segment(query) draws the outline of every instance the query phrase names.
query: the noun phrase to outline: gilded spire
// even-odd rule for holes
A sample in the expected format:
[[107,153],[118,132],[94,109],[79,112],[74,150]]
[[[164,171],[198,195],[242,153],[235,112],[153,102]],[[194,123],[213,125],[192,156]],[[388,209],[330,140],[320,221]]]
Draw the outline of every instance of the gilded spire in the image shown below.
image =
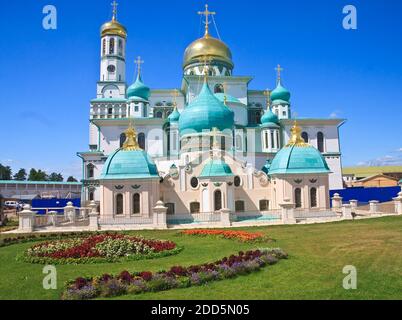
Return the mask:
[[271,91],[268,89],[264,91],[264,95],[266,98],[267,111],[269,111],[271,108]]
[[122,150],[125,151],[134,151],[141,150],[141,149],[138,144],[137,138],[137,134],[135,129],[133,126],[132,122],[131,120],[128,128],[125,132],[126,138],[125,142],[124,142]]
[[117,12],[118,2],[117,4],[116,0],[114,0],[112,4],[111,4],[113,8],[112,13],[113,13],[112,20],[112,21],[116,21],[117,19]]
[[277,72],[277,82],[278,84],[281,80],[281,72],[285,69],[281,68],[281,66],[279,63],[275,69]]
[[209,16],[212,15],[210,16],[216,15],[216,12],[212,12],[208,10],[209,7],[207,3],[205,6],[205,11],[199,11],[198,14],[200,15],[204,15],[205,17],[205,33],[204,37],[207,38],[209,38],[209,26],[210,22],[209,21]]
[[286,147],[294,147],[292,146],[301,147],[309,147],[310,145],[304,141],[304,140],[301,136],[302,129],[298,126],[297,122],[295,119],[294,125],[291,129],[291,137]]
[[137,66],[138,73],[138,77],[142,76],[141,75],[141,65],[145,63],[144,62],[139,55],[135,61],[134,61]]

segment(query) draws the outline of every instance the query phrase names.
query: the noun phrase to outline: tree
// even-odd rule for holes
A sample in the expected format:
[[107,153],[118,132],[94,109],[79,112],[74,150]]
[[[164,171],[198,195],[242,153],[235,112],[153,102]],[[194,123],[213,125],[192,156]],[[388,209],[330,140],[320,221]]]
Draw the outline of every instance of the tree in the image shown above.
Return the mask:
[[72,176],[70,176],[67,180],[67,182],[77,182],[79,181]]
[[4,166],[0,164],[0,180],[12,180],[12,171],[10,167],[8,166]]
[[44,181],[48,181],[48,176],[45,171],[32,169],[31,168],[28,179],[30,181],[38,181],[36,182]]
[[62,175],[58,173],[54,173],[54,172],[49,175],[48,180],[54,182],[63,182],[64,179]]
[[21,181],[25,181],[27,178],[27,173],[25,169],[20,169],[14,176],[14,180]]

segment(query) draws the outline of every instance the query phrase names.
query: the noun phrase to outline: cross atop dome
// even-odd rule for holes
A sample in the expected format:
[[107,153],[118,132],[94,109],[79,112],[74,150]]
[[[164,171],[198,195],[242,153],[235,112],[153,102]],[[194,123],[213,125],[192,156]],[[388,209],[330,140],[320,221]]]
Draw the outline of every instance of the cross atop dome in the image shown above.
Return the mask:
[[138,74],[140,77],[141,73],[141,65],[145,63],[141,58],[139,55],[135,61],[134,61],[137,66]]
[[209,7],[207,3],[205,6],[205,11],[199,11],[198,14],[200,15],[204,15],[205,17],[205,37],[208,38],[209,36],[209,23],[210,25],[209,18],[210,14],[211,16],[216,15],[216,12],[212,12],[208,10]]
[[282,68],[280,64],[279,63],[275,69],[277,72],[277,78],[278,84],[281,80],[281,73],[284,69]]
[[113,15],[112,19],[114,22],[117,18],[117,8],[119,4],[115,1],[117,0],[114,0],[111,5],[113,8],[112,13],[113,11]]

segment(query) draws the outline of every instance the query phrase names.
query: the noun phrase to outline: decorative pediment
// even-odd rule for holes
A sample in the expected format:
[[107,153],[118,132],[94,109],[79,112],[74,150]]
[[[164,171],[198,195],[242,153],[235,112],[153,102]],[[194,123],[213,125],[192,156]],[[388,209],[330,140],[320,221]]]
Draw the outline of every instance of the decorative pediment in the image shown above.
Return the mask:
[[124,185],[116,185],[115,188],[117,190],[123,190],[124,189]]
[[137,190],[141,188],[141,185],[132,185],[132,188],[135,190]]
[[304,181],[301,179],[296,179],[293,181],[297,184],[300,184]]

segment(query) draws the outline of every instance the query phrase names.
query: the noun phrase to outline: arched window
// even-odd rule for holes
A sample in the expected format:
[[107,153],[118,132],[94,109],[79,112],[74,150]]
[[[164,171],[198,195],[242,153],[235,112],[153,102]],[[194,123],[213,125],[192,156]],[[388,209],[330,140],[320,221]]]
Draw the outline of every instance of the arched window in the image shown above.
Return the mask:
[[124,214],[123,207],[123,195],[121,194],[117,194],[116,197],[115,214],[118,215],[122,215]]
[[196,214],[200,213],[200,203],[198,202],[194,202],[190,203],[190,210],[191,214]]
[[220,211],[222,208],[222,192],[220,190],[216,190],[214,194],[214,205],[215,211]]
[[140,194],[137,193],[133,195],[133,214],[140,214],[141,212],[140,198]]
[[235,203],[235,209],[236,213],[240,212],[244,212],[245,210],[245,202],[241,200],[237,201]]
[[119,51],[119,55],[122,56],[123,54],[123,43],[122,39],[119,39],[118,44]]
[[302,208],[302,197],[301,190],[302,189],[299,188],[295,189],[295,200],[296,208]]
[[275,148],[275,144],[274,131],[271,131],[271,135],[270,133],[271,137],[271,144],[272,148]]
[[89,192],[89,201],[93,201],[94,199],[94,193],[91,189]]
[[214,89],[214,93],[224,93],[224,88],[222,84],[217,84]]
[[109,54],[112,54],[110,55],[114,54],[115,50],[115,39],[113,38],[111,38],[109,44]]
[[269,136],[268,131],[265,131],[264,134],[264,138],[265,148],[268,149],[269,149]]
[[161,111],[157,111],[155,115],[156,118],[161,119],[163,118],[163,112]]
[[198,178],[194,177],[192,178],[190,183],[192,188],[194,189],[198,188],[199,184],[199,182]]
[[301,136],[302,136],[303,140],[307,143],[309,142],[309,136],[307,132],[303,132]]
[[122,148],[126,140],[126,134],[124,133],[123,132],[120,136],[120,148]]
[[257,111],[256,114],[256,124],[261,124],[261,118],[262,116],[260,111]]
[[223,135],[221,138],[221,150],[226,150],[226,139]]
[[236,146],[238,150],[241,150],[242,148],[242,139],[241,135],[237,135],[236,138]]
[[240,177],[238,176],[237,175],[234,179],[234,183],[235,187],[240,187],[242,182]]
[[140,148],[144,150],[145,150],[146,144],[145,134],[144,133],[140,133],[138,136],[138,143]]
[[259,205],[260,209],[259,207],[260,211],[268,211],[269,209],[269,200],[260,200]]
[[89,179],[94,178],[94,166],[93,164],[89,164],[87,167],[87,178]]
[[322,154],[324,151],[324,134],[322,132],[318,132],[317,137],[317,148]]
[[317,189],[315,188],[311,188],[310,191],[310,200],[311,208],[316,208],[318,207],[317,196]]
[[106,53],[106,39],[103,39],[102,48],[102,55],[104,56]]

